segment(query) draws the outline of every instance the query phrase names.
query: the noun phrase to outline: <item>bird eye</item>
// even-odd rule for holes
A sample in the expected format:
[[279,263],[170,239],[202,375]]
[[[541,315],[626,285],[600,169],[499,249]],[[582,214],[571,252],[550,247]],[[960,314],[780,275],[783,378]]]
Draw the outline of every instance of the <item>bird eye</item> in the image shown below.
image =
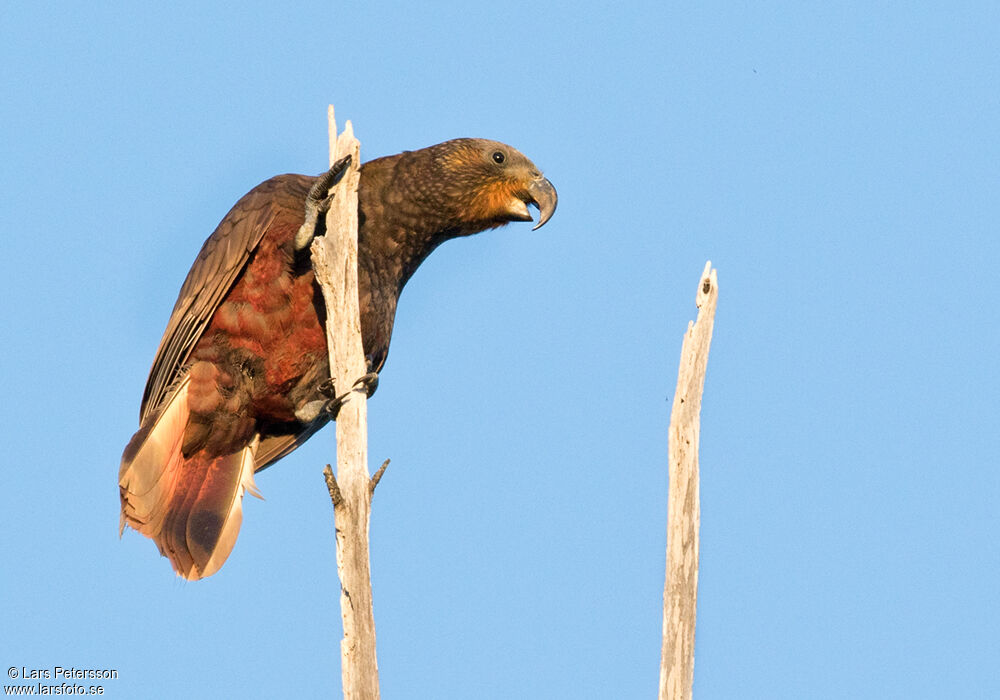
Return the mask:
[[497,164],[503,164],[506,158],[504,153],[500,151],[495,151],[492,155],[492,160]]

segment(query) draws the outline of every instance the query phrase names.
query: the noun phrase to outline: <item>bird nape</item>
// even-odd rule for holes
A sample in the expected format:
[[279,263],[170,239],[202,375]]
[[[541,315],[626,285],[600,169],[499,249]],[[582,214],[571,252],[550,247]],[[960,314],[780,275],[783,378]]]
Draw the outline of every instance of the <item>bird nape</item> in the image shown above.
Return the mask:
[[[244,490],[258,496],[253,474],[290,453],[335,416],[336,404],[330,393],[324,310],[310,262],[307,242],[297,238],[316,177],[287,174],[268,179],[240,199],[206,241],[185,280],[154,359],[141,404],[140,426],[123,452],[119,476],[122,531],[127,524],[153,540],[181,577],[199,579],[217,572],[231,552],[240,529]],[[370,161],[361,167],[359,189],[358,276],[362,339],[370,374],[375,378],[386,360],[399,293],[421,262],[440,242],[518,221],[531,221],[528,204],[539,208],[538,228],[550,218],[558,204],[555,188],[522,153],[504,144],[481,139],[457,139],[426,148]]]

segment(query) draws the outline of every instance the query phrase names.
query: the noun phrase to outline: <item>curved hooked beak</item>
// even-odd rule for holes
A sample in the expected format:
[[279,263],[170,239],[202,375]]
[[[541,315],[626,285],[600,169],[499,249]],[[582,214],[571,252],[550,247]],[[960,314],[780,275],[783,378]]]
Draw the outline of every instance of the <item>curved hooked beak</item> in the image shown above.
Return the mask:
[[539,220],[532,230],[536,230],[545,224],[552,216],[556,209],[558,200],[557,192],[551,182],[543,176],[540,175],[532,180],[528,188],[528,192],[530,196],[530,203],[534,204],[539,210]]

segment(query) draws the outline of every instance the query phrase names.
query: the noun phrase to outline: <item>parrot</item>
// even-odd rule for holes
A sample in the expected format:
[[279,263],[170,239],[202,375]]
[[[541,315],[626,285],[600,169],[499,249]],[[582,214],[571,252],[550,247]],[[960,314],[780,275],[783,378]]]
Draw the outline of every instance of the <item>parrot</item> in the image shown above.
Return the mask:
[[[240,198],[205,242],[183,283],[152,364],[141,403],[139,427],[123,451],[119,473],[120,535],[126,525],[153,540],[179,576],[193,581],[217,573],[232,551],[241,526],[243,492],[259,496],[254,475],[296,449],[337,415],[338,400],[330,378],[323,298],[310,263],[309,242],[323,231],[322,209],[330,203],[326,191],[342,177],[347,158],[319,176],[288,174],[271,177]],[[554,186],[528,158],[509,145],[486,139],[462,138],[362,163],[358,187],[358,287],[362,341],[369,374],[359,380],[371,395],[387,357],[399,295],[422,261],[442,242],[517,222],[533,221],[529,206],[538,208],[537,230],[551,218],[559,201]]]

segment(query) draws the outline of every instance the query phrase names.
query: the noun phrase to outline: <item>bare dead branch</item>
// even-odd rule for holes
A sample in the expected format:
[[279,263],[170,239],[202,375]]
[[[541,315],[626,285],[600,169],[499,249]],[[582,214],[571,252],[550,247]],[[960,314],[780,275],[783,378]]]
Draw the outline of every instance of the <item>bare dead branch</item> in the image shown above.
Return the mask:
[[336,421],[337,449],[337,478],[328,466],[325,472],[335,511],[338,573],[341,584],[341,609],[344,635],[341,644],[343,694],[346,700],[371,700],[379,698],[379,689],[369,557],[370,480],[367,467],[367,397],[364,387],[357,387],[355,381],[367,373],[361,338],[357,273],[358,190],[360,147],[348,120],[344,133],[337,137],[333,108],[329,107],[331,166],[346,156],[351,156],[350,164],[337,185],[326,216],[326,235],[313,240],[311,250],[314,272],[322,290],[327,312],[327,336],[333,385],[340,387],[356,386],[343,399]]
[[390,462],[387,458],[372,477],[369,484],[369,491],[373,494],[386,469]]
[[343,504],[343,496],[336,481],[336,478],[330,464],[327,464],[323,472],[331,499],[332,502],[335,509],[339,506]]
[[700,408],[718,293],[717,274],[708,261],[699,281],[696,303],[699,310],[697,320],[689,323],[683,342],[676,390],[672,408],[669,432],[669,494],[668,501],[667,558],[664,596],[663,637],[659,689],[659,700],[690,700],[692,694],[698,573],[700,509],[698,452],[700,431]]

